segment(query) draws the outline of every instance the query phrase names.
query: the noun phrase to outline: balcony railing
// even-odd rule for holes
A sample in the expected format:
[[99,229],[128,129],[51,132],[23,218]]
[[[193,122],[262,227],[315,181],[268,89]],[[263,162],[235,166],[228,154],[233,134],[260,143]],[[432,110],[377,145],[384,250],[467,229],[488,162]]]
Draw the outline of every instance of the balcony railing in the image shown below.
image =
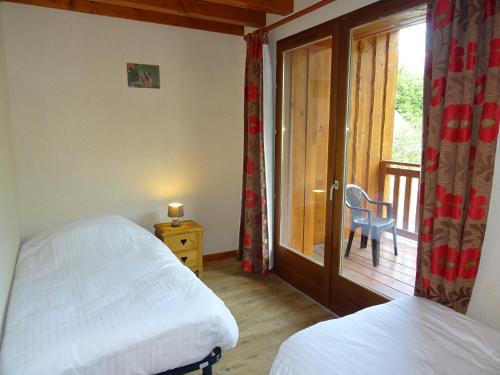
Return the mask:
[[380,200],[387,200],[393,203],[394,216],[397,222],[397,231],[399,235],[416,240],[418,236],[418,194],[420,183],[420,164],[416,163],[411,163],[381,160],[379,166],[379,184],[378,188]]

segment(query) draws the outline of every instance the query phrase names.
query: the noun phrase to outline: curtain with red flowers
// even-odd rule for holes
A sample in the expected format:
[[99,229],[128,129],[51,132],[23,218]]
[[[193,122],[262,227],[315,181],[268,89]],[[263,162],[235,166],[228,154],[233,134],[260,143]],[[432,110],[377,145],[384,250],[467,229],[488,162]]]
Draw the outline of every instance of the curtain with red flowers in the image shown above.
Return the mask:
[[424,94],[424,126],[420,204],[420,232],[415,293],[443,304],[463,313],[467,310],[479,265],[487,218],[491,189],[500,117],[499,97],[500,63],[500,19],[499,14],[500,0],[435,0],[428,3],[427,36],[427,47]]
[[249,272],[269,273],[269,241],[267,213],[265,161],[264,149],[263,114],[263,96],[264,92],[263,71],[263,45],[267,43],[267,35],[260,33],[247,35],[247,51],[245,71],[244,135],[244,155],[242,204],[240,230],[240,240],[238,257],[242,262],[243,269]]

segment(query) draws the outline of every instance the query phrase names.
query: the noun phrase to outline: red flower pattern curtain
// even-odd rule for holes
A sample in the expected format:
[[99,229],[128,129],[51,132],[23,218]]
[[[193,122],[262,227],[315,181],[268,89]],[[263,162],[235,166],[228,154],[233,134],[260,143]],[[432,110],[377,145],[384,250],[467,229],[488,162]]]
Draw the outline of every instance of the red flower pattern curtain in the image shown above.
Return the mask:
[[267,44],[267,34],[250,34],[247,38],[247,50],[245,72],[244,136],[244,155],[242,204],[240,230],[240,239],[238,257],[242,262],[243,269],[249,272],[269,273],[269,253],[267,213],[265,169],[263,121],[263,44]]
[[499,96],[500,64],[500,24],[499,11],[500,1],[490,0],[435,0],[428,3],[427,36],[427,49],[424,94],[424,125],[420,205],[420,233],[419,237],[415,294],[434,300],[464,314],[467,310],[479,264],[486,225],[493,174],[500,117]]

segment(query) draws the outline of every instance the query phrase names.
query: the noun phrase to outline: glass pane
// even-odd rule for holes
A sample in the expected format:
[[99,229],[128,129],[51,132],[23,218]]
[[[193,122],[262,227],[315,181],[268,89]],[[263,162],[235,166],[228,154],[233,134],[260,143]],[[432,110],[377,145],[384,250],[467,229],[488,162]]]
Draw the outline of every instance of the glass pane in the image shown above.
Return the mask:
[[284,53],[283,97],[281,173],[281,190],[280,245],[323,265],[324,253],[327,188],[329,121],[332,45],[331,37]]
[[[388,19],[354,29],[351,45],[351,59],[348,126],[348,139],[346,143],[344,231],[341,275],[361,285],[391,298],[396,298],[413,294],[416,264],[417,234],[416,220],[420,165],[422,122],[421,118],[423,65],[425,56],[425,24],[419,24],[387,30]],[[389,24],[397,25],[398,19],[405,20],[405,15],[396,15]]]

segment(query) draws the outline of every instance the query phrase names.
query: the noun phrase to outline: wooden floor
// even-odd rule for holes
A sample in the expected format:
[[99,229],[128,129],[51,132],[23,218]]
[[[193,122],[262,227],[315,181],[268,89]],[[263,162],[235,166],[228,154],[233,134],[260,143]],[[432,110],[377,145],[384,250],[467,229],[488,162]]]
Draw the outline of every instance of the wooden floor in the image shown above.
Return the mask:
[[267,375],[281,343],[291,335],[302,329],[324,320],[335,318],[332,313],[296,290],[274,275],[263,276],[246,274],[241,271],[241,264],[233,259],[205,262],[203,280],[226,304],[236,319],[240,332],[240,336],[237,347],[223,354],[221,361],[214,368],[214,374],[238,374]]
[[[416,267],[417,242],[401,236],[397,236],[398,248],[398,256],[394,255],[392,235],[383,234],[381,241],[380,263],[378,267],[374,267],[372,263],[371,244],[369,240],[367,248],[361,249],[359,237],[354,239],[349,257],[343,257],[342,275],[358,283],[368,287],[392,299],[400,298],[407,295],[413,295],[414,291]],[[318,259],[323,257],[323,249],[321,245],[315,246],[314,253],[314,257]],[[344,243],[347,244],[347,238]]]
[[413,295],[414,291],[416,267],[417,246],[417,242],[400,236],[398,236],[398,256],[394,255],[393,244],[392,237],[382,236],[380,252],[380,266],[374,267],[372,263],[371,244],[365,249],[361,249],[359,240],[354,240],[349,257],[343,257],[343,275],[349,278],[393,299],[402,297],[408,295]]

